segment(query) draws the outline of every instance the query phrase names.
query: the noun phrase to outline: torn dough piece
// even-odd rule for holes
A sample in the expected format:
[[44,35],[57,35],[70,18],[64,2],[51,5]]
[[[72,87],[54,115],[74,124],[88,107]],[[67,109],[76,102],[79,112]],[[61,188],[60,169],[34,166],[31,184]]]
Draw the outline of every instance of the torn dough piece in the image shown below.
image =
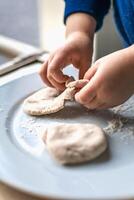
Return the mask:
[[27,102],[31,103],[35,103],[42,100],[46,100],[51,99],[58,96],[60,93],[57,89],[50,87],[46,87],[42,89],[41,89],[28,97],[26,100]]
[[26,99],[24,101],[23,108],[24,112],[25,112],[30,115],[36,115],[34,116],[49,114],[57,112],[64,108],[65,102],[67,100],[72,100],[76,91],[75,92],[75,87],[73,86],[74,87],[70,87],[66,88],[60,95],[59,91],[54,88],[48,87],[45,88],[40,90],[32,95]]
[[45,144],[46,142],[47,149],[51,156],[58,162],[62,164],[74,164],[86,162],[96,158],[97,157],[105,151],[107,147],[107,143],[105,135],[102,129],[99,127],[93,124],[59,124],[61,125],[56,125],[49,127],[45,129],[44,138]]

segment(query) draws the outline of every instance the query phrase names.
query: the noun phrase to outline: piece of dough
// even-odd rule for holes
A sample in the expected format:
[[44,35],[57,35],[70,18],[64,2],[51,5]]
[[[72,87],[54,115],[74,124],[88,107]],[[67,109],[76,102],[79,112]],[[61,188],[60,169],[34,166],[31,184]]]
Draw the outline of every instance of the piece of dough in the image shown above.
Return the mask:
[[57,161],[62,164],[74,164],[86,162],[96,158],[97,157],[105,151],[107,147],[107,143],[105,135],[102,129],[97,126],[93,124],[58,124],[60,125],[56,125],[48,127],[45,131],[44,136],[44,140],[46,144],[48,151],[52,156]]
[[56,89],[48,87],[45,88],[37,92],[26,99],[24,100],[23,107],[24,112],[25,112],[30,115],[36,115],[34,116],[49,114],[57,112],[64,108],[65,102],[67,100],[72,100],[74,96],[75,91],[75,87],[69,87],[65,89],[65,91],[60,94]]
[[35,103],[42,100],[46,100],[51,99],[58,96],[60,93],[57,89],[50,87],[46,87],[42,89],[41,89],[28,97],[26,100],[26,102],[33,103]]
[[38,116],[39,115],[44,115],[54,113],[59,111],[64,108],[66,100],[71,101],[72,101],[76,92],[76,89],[79,87],[83,87],[86,83],[87,85],[88,80],[79,80],[73,81],[73,79],[71,76],[70,78],[66,83],[66,87],[67,87],[60,95],[60,92],[54,88],[48,87],[45,88],[40,90],[32,95],[25,99],[23,106],[23,109],[27,114],[32,115]]
[[85,86],[89,81],[90,80],[84,79],[80,79],[75,81],[68,80],[70,81],[66,82],[66,87],[70,87],[81,88]]

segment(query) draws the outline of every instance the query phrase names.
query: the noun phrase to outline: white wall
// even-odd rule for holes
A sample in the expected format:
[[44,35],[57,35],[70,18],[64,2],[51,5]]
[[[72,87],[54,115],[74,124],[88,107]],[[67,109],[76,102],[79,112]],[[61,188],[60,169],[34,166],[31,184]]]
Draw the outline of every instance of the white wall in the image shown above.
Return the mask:
[[64,3],[64,0],[38,0],[39,10],[39,17],[40,35],[40,44],[41,48],[46,49],[50,51],[52,51],[61,44],[64,40],[64,34],[65,28],[63,24]]

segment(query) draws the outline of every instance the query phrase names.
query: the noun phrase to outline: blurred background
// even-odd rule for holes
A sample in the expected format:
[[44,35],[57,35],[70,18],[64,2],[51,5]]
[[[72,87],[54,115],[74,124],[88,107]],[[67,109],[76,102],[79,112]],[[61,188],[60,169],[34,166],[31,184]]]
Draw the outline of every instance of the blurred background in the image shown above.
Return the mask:
[[[65,28],[63,24],[64,2],[63,0],[23,0],[24,1],[18,0],[5,0],[0,2],[0,17],[1,21],[0,26],[0,35],[7,36],[21,41],[41,48],[46,50],[51,51],[58,47],[64,40],[64,32]],[[95,50],[94,59],[96,59],[121,48],[122,48],[121,42],[117,33],[112,17],[112,7],[109,15],[105,19],[103,28],[96,34],[95,41]],[[0,63],[5,62],[6,58],[0,55]]]
[[[39,46],[39,32],[38,19],[38,15],[37,4],[38,4],[36,0],[11,0],[1,0],[0,3],[0,22],[1,20],[0,27],[0,35],[6,36],[9,37],[31,44],[35,46]],[[6,62],[7,58],[1,55],[0,58],[0,63]]]
[[39,33],[38,20],[37,1],[35,0],[10,0],[1,0],[0,3],[0,22],[1,20],[0,27],[0,34],[23,41],[30,44],[38,46],[39,44]]

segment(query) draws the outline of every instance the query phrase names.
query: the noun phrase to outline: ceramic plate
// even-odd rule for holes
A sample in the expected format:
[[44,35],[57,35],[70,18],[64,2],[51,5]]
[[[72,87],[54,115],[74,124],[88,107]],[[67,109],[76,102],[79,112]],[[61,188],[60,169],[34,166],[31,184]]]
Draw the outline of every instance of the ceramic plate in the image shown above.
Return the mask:
[[[12,81],[0,87],[0,179],[6,183],[21,190],[40,196],[61,199],[93,199],[123,199],[126,197],[134,197],[134,141],[132,137],[134,135],[128,135],[127,139],[122,139],[127,133],[127,128],[122,129],[122,133],[107,136],[109,147],[105,153],[97,159],[91,162],[82,165],[70,167],[65,166],[61,166],[51,159],[47,152],[41,139],[38,130],[44,126],[48,126],[57,123],[72,123],[76,122],[85,123],[94,123],[102,127],[106,127],[109,120],[112,119],[113,115],[110,111],[96,112],[90,111],[74,103],[67,104],[66,108],[60,112],[42,117],[31,117],[23,113],[22,106],[23,100],[32,93],[42,87],[42,84],[39,78],[36,74],[31,74]],[[131,126],[134,120],[132,115],[126,114],[130,121]],[[130,130],[133,131],[133,125]]]

